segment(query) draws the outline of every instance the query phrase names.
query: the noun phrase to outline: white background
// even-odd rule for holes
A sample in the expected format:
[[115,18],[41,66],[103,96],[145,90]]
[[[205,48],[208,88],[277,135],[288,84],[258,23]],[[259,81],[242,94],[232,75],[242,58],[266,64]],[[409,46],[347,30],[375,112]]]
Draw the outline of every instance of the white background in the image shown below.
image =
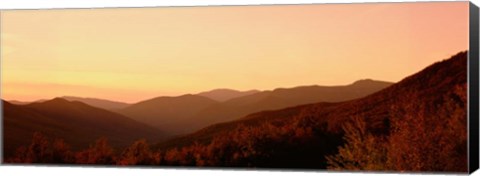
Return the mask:
[[[106,7],[135,7],[158,6],[182,6],[205,5],[245,5],[268,4],[286,4],[309,3],[340,3],[363,2],[399,2],[399,0],[395,1],[389,0],[227,0],[173,0],[169,1],[149,0],[67,0],[0,0],[0,9],[28,9],[51,8],[83,8]],[[247,174],[250,176],[282,176],[292,175],[310,176],[327,174],[324,172],[297,172],[275,171],[248,171],[244,170],[240,171],[226,170],[205,170],[183,169],[137,169],[123,168],[121,169],[115,168],[55,167],[48,167],[4,166],[0,166],[0,176],[42,175],[71,175],[75,176],[108,175],[122,176],[127,175],[157,175],[168,176],[172,175],[185,176],[195,175],[206,176],[223,176],[227,175],[238,176],[243,176]],[[367,176],[380,175],[387,175],[387,174],[369,173],[329,173],[329,175],[363,175]],[[473,3],[480,5],[480,0],[472,0]],[[404,0],[400,2],[411,2],[415,0]],[[479,176],[480,171],[476,171],[474,175]],[[388,174],[389,175],[401,175],[399,174]],[[444,0],[435,0],[439,2]],[[417,174],[408,174],[411,175],[419,175]],[[419,1],[426,1],[424,0],[416,0]]]

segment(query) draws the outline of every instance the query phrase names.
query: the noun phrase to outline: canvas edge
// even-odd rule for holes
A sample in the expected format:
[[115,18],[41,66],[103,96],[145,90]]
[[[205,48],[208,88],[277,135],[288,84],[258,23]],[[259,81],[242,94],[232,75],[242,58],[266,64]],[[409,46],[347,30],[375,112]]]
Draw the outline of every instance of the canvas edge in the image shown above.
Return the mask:
[[3,102],[1,98],[3,97],[2,92],[2,88],[1,84],[3,83],[2,77],[3,79],[3,73],[2,69],[1,69],[3,65],[2,50],[2,41],[4,40],[1,40],[2,36],[1,33],[2,35],[2,19],[4,10],[0,10],[0,139],[0,165],[4,165],[3,142],[4,144],[4,129],[3,125],[4,121],[3,104]]
[[[468,106],[468,118],[467,122],[468,128],[468,172],[471,174],[479,169],[479,136],[480,132],[479,127],[479,75],[479,7],[469,1],[469,38],[468,61],[468,98],[467,102]],[[21,10],[64,10],[87,9],[106,9],[129,8],[157,8],[162,6],[156,6],[152,7],[149,6],[145,7],[105,7],[83,8],[77,8],[29,9],[0,9],[0,34],[1,34],[2,18],[2,12],[6,11]],[[3,124],[4,120],[3,105],[3,101],[0,101],[0,166],[29,166],[25,165],[6,164],[3,160],[3,144],[4,140],[3,136],[4,132]],[[211,5],[185,6],[188,7],[199,7],[222,6],[248,6],[271,5],[315,5],[317,3],[309,4],[302,4],[263,4],[241,5]],[[194,168],[181,168],[183,169],[206,170],[218,170],[227,169],[238,171],[249,171],[249,169],[228,168],[218,167],[204,169],[202,168],[192,167]],[[62,166],[71,167],[97,168],[102,166],[68,165],[44,165],[40,164],[36,166],[43,166],[47,167],[51,166],[56,167]],[[403,2],[398,2],[394,1],[390,2],[363,2],[366,3],[421,3],[444,2],[456,2],[454,1],[436,1]],[[300,170],[292,169],[260,169],[256,171],[287,171],[296,172],[309,171],[309,170],[299,169]],[[326,170],[310,170],[316,173],[357,173],[353,171],[342,171],[338,172]],[[359,173],[386,174],[399,174],[399,172],[382,171],[378,172],[360,171]],[[179,169],[177,167],[158,167],[151,168],[147,167],[146,169]],[[405,174],[425,174],[430,172],[408,172]],[[431,172],[431,174],[460,174],[455,172],[451,173],[447,173]],[[0,54],[0,68],[3,66],[3,59]],[[3,74],[1,68],[0,71],[0,82],[1,84]],[[132,168],[144,169],[146,168],[138,167],[126,167],[131,169]],[[2,96],[2,86],[0,86],[0,99]],[[0,41],[0,52],[2,52],[2,43]],[[163,6],[165,7],[184,7],[182,6]],[[337,4],[335,3],[318,3],[319,4]],[[110,166],[104,166],[103,167],[107,168]],[[352,3],[344,3],[348,5]],[[114,166],[111,168],[119,168]]]
[[468,169],[470,174],[476,171],[479,167],[479,100],[479,8],[471,2],[469,4],[469,35],[468,74],[468,116],[469,114],[468,123],[468,161],[469,165]]

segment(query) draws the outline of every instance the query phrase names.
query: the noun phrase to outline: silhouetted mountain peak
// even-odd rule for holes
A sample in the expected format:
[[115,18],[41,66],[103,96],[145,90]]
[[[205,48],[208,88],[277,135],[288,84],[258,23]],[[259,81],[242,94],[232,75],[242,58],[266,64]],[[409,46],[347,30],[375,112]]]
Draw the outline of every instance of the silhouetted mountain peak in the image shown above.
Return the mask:
[[183,94],[185,95],[175,96],[162,96],[154,98],[147,100],[135,104],[133,105],[140,104],[155,102],[159,102],[174,101],[181,101],[196,100],[200,100],[215,101],[211,99],[206,97],[190,94]]
[[366,78],[368,79],[361,79],[354,82],[353,84],[363,84],[375,82],[374,80],[370,79]]
[[217,88],[219,89],[215,89],[208,91],[205,92],[240,92],[240,91],[232,89],[224,88]]
[[263,91],[266,92],[273,92],[273,93],[286,91],[295,90],[306,89],[317,88],[321,86],[315,85],[305,85],[303,86],[292,87],[286,88],[284,87],[276,88],[270,91]]
[[221,89],[216,89],[199,93],[195,95],[197,95],[210,98],[211,99],[218,101],[226,101],[231,99],[249,95],[254,94],[259,92],[261,91],[256,90],[240,91],[232,89],[224,88],[219,88]]
[[50,100],[44,101],[46,102],[42,102],[40,103],[49,104],[54,104],[65,103],[69,103],[71,102],[63,98],[57,97],[55,98],[54,98]]
[[[199,96],[191,94],[186,94],[178,96],[178,98],[187,98],[185,99],[194,98],[200,98]],[[200,97],[202,98],[204,97]]]
[[360,79],[362,80],[358,80],[351,84],[353,86],[366,86],[370,85],[383,84],[392,84],[391,82],[381,81],[370,79]]
[[81,102],[94,107],[110,110],[115,110],[124,108],[128,106],[129,104],[122,102],[108,100],[96,98],[77,97],[73,96],[64,96],[60,98],[62,98],[72,102],[75,101]]
[[26,105],[27,106],[38,108],[56,110],[60,109],[67,110],[72,110],[77,109],[75,110],[82,109],[98,109],[94,107],[79,101],[69,101],[63,98],[57,97],[50,100],[47,100],[43,102],[36,102]]

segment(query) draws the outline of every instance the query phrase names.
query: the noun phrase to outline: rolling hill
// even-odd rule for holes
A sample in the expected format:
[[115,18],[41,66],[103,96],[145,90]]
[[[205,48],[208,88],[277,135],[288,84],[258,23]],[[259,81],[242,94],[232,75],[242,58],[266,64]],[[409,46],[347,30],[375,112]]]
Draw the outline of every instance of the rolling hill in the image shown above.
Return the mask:
[[44,99],[39,99],[41,100],[37,100],[32,102],[23,101],[13,100],[8,100],[9,103],[17,105],[26,105],[28,104],[38,102],[36,103],[41,102],[48,101]]
[[69,96],[63,96],[62,98],[69,101],[77,101],[82,102],[91,106],[108,110],[116,110],[124,108],[130,105],[126,103],[108,100],[93,98],[88,98]]
[[201,110],[214,104],[218,103],[218,102],[202,96],[188,94],[176,97],[159,97],[137,103],[120,110],[118,112],[133,119],[137,120],[146,124],[149,124],[163,130],[170,135],[174,135],[180,133],[187,132],[185,126],[186,123],[195,123],[197,122],[187,120]]
[[33,132],[41,132],[52,138],[61,138],[71,145],[73,149],[83,149],[89,146],[92,142],[101,137],[106,137],[114,147],[125,147],[135,140],[143,138],[150,140],[161,140],[164,136],[162,132],[157,129],[131,119],[122,115],[118,114],[102,109],[93,107],[77,101],[71,102],[61,98],[57,98],[39,103],[33,103],[26,105],[15,105],[2,100],[4,116],[3,118],[4,150],[4,154],[9,157],[16,148],[22,145],[30,144]]
[[[466,114],[467,98],[467,52],[461,52],[449,59],[436,63],[413,75],[407,77],[398,83],[366,97],[342,102],[328,103],[316,103],[286,108],[281,110],[265,111],[252,114],[238,120],[212,125],[194,133],[162,142],[155,146],[157,150],[164,152],[168,165],[193,165],[239,167],[288,168],[317,168],[379,170],[467,172],[467,118]],[[341,164],[331,165],[337,161]],[[197,156],[189,159],[190,155]],[[327,160],[328,155],[331,160]]]
[[231,99],[249,95],[254,94],[259,92],[261,91],[255,90],[243,91],[239,91],[231,89],[214,89],[214,90],[203,92],[196,94],[197,95],[202,96],[221,102],[226,101]]
[[32,102],[28,102],[13,100],[9,100],[8,102],[12,104],[19,105],[25,105],[30,103]]

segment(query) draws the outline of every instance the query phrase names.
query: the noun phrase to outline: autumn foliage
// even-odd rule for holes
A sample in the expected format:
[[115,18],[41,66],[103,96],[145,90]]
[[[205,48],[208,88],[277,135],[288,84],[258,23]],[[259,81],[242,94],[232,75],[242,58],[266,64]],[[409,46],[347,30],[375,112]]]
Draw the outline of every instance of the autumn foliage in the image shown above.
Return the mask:
[[335,152],[335,147],[326,148],[320,141],[325,140],[333,140],[337,137],[321,135],[313,129],[313,123],[307,123],[304,118],[295,118],[288,121],[276,121],[264,122],[257,127],[239,126],[233,130],[217,136],[208,142],[196,142],[192,145],[177,147],[162,151],[158,150],[151,150],[147,141],[142,139],[135,142],[130,146],[118,152],[109,145],[107,138],[101,138],[94,142],[89,148],[79,151],[71,151],[63,141],[57,139],[52,145],[49,139],[39,133],[35,133],[31,145],[27,148],[21,147],[16,155],[5,161],[11,163],[46,163],[112,165],[139,165],[143,166],[156,165],[179,166],[209,166],[216,167],[220,166],[237,167],[306,167],[323,166],[326,160],[322,157],[326,151]]

